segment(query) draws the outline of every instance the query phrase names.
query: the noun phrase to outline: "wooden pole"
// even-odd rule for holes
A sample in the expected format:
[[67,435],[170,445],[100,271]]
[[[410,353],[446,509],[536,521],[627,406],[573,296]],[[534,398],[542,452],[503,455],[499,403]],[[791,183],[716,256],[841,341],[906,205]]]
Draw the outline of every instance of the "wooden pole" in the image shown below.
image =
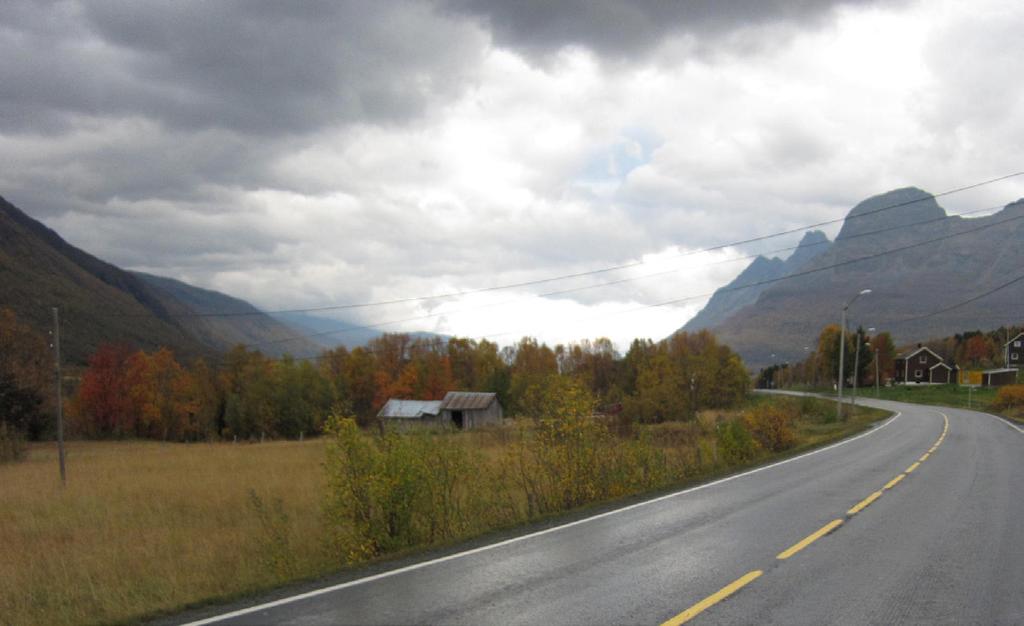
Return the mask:
[[56,401],[57,413],[57,432],[60,476],[62,485],[66,485],[66,478],[65,455],[62,408],[62,389],[60,343],[59,320],[59,312],[58,307],[53,307],[53,311],[54,331],[53,330],[55,361]]

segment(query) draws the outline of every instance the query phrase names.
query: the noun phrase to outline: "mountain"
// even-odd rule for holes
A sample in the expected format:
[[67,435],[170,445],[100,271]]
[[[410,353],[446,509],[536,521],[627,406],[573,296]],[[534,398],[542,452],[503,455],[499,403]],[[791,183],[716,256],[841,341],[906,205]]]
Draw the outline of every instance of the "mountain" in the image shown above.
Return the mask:
[[[291,326],[298,329],[312,341],[316,342],[322,348],[335,348],[341,345],[349,349],[365,345],[372,340],[381,336],[385,331],[363,325],[350,321],[322,317],[317,315],[295,312],[273,313],[272,316]],[[451,336],[435,333],[416,331],[403,333],[414,339],[424,339],[439,338],[446,341]],[[403,332],[395,330],[386,330],[390,333]]]
[[810,258],[779,281],[761,287],[755,300],[724,314],[712,328],[721,340],[739,352],[749,367],[759,367],[777,361],[804,359],[804,346],[813,347],[823,325],[839,323],[841,307],[863,288],[873,290],[849,308],[849,327],[863,326],[891,332],[897,343],[911,343],[970,330],[1017,322],[1024,318],[1024,280],[1005,285],[1024,273],[1024,199],[1010,204],[994,215],[969,219],[947,215],[932,195],[916,188],[903,188],[870,198],[851,209],[835,241],[822,253]]
[[272,316],[284,323],[299,329],[313,341],[323,348],[334,348],[341,345],[350,348],[364,345],[374,338],[381,336],[382,332],[371,328],[367,328],[347,321],[332,319],[304,313],[276,313]]
[[[52,306],[59,306],[61,317],[61,342],[64,359],[69,363],[84,363],[101,343],[121,342],[149,350],[164,346],[171,348],[180,358],[212,357],[238,342],[251,343],[276,341],[299,333],[261,313],[243,301],[168,279],[125,271],[67,243],[56,233],[0,197],[0,306],[12,308],[20,319],[47,333],[52,327]],[[262,348],[266,353],[277,355],[286,350],[301,356],[317,347],[308,342],[270,344]],[[243,311],[252,315],[214,318],[193,317],[197,313]]]
[[770,286],[768,282],[787,276],[800,269],[807,262],[827,250],[830,242],[823,232],[814,230],[805,233],[798,246],[787,260],[765,257],[760,255],[730,283],[715,292],[712,297],[701,311],[684,325],[683,330],[691,332],[712,328],[722,323],[733,313],[748,305],[753,304],[764,290]]
[[266,314],[247,302],[216,291],[196,287],[174,279],[137,272],[131,272],[156,291],[164,300],[167,309],[179,314],[178,323],[191,335],[206,345],[221,351],[226,351],[238,344],[245,344],[266,354],[280,356],[286,353],[296,357],[310,357],[321,353],[323,346],[310,340],[305,330],[278,320],[273,316]]

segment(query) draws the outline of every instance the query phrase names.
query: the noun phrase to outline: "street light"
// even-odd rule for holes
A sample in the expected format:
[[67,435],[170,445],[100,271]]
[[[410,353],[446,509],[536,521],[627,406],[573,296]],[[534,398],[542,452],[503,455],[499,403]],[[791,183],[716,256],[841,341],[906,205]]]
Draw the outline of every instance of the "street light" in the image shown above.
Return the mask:
[[845,336],[846,320],[847,311],[854,301],[862,295],[870,294],[872,290],[868,288],[862,290],[843,305],[841,313],[841,332],[840,349],[839,372],[837,403],[837,419],[842,419],[842,395],[844,383]]

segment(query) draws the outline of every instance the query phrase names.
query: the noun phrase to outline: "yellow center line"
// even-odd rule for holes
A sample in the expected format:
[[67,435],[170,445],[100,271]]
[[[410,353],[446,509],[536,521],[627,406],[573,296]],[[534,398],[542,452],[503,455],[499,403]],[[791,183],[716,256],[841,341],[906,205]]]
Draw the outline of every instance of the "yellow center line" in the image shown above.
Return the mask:
[[883,489],[887,490],[893,488],[897,484],[904,478],[905,478],[905,474],[900,474],[886,484]]
[[839,519],[830,522],[817,531],[813,533],[784,551],[777,555],[777,559],[784,560],[789,558],[823,536],[829,533],[843,523],[843,520]]
[[[763,570],[753,570],[663,623],[662,626],[677,626],[687,622],[701,613],[732,595],[762,575]],[[883,495],[883,491],[891,489],[909,474],[916,470],[943,442],[949,430],[949,417],[943,413],[944,425],[942,433],[928,452],[923,455],[903,472],[892,479],[881,490],[874,492],[847,511],[848,517],[857,514]],[[843,519],[836,519],[777,555],[777,559],[782,560],[788,559],[822,537],[828,534],[843,524]]]
[[855,515],[875,501],[882,495],[882,491],[876,491],[847,511],[847,515]]
[[677,626],[686,622],[712,606],[722,601],[762,575],[763,571],[759,570],[755,570],[750,572],[711,595],[700,601],[674,617],[664,622],[661,626]]

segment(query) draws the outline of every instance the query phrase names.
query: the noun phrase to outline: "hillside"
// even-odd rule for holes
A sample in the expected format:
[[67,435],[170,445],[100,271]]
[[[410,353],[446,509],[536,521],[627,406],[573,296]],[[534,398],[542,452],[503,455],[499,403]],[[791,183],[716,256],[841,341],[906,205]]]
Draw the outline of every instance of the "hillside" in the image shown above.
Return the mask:
[[[969,304],[939,314],[928,315],[989,291],[1024,273],[1024,201],[1014,202],[992,216],[970,219],[947,215],[931,195],[917,188],[905,188],[870,198],[851,209],[834,243],[823,253],[813,258],[791,277],[764,287],[754,302],[735,310],[713,329],[720,339],[740,353],[750,368],[768,364],[774,352],[777,361],[803,359],[803,347],[813,345],[822,326],[839,322],[841,306],[861,289],[873,289],[850,309],[849,324],[890,331],[897,343],[908,343],[978,328],[1018,322],[1024,315],[1024,280]],[[915,246],[898,252],[888,252],[906,246]],[[900,203],[898,208],[880,210]]]
[[704,329],[710,329],[724,322],[731,314],[756,301],[758,297],[770,285],[765,283],[789,275],[798,270],[811,259],[827,251],[830,242],[822,231],[807,231],[794,251],[787,260],[757,256],[752,263],[732,281],[724,287],[716,291],[705,307],[681,329],[692,332]]
[[[279,320],[266,314],[247,302],[216,291],[199,288],[177,280],[136,272],[131,272],[161,295],[168,310],[180,315],[176,322],[199,341],[220,351],[225,351],[238,344],[248,345],[267,354],[278,356],[287,353],[297,357],[307,357],[317,355],[324,347],[306,338],[306,330]],[[189,315],[202,312],[202,316]]]
[[[56,233],[0,197],[0,306],[12,308],[20,318],[44,333],[52,328],[51,308],[56,305],[61,309],[63,354],[67,363],[83,363],[101,343],[122,342],[148,350],[166,345],[184,359],[200,356],[211,357],[240,341],[247,343],[276,340],[299,333],[263,314],[220,318],[187,318],[191,313],[224,310],[241,307],[247,311],[255,309],[240,300],[175,281],[127,272],[67,243]],[[316,349],[308,341],[298,345],[270,344],[263,349],[269,354],[280,354],[286,346],[295,354]]]

